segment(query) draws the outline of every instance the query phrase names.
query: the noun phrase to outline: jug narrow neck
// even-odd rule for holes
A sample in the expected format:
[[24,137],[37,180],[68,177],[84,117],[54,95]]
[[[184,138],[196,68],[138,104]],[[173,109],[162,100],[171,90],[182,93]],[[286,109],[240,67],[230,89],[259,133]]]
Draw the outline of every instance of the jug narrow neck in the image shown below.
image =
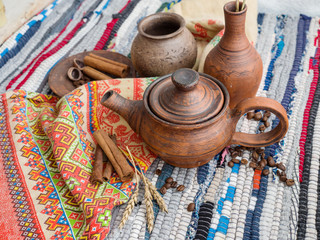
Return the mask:
[[[249,42],[246,35],[245,31],[245,27],[246,15],[247,8],[245,5],[244,10],[237,12],[235,12],[235,8],[236,4],[235,2],[230,2],[226,4],[225,4],[224,8],[225,24],[225,32],[220,42],[220,46],[225,49],[231,51],[238,51],[247,48],[250,43]],[[241,9],[242,4],[241,2],[239,8]]]

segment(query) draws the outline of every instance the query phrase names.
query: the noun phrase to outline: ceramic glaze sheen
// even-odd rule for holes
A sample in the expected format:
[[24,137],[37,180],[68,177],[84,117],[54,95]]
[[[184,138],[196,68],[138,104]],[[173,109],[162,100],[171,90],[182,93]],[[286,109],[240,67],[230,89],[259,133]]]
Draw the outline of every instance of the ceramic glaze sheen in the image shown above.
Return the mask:
[[[220,41],[209,53],[206,59],[204,67],[204,72],[216,78],[226,86],[230,95],[230,108],[235,107],[237,103],[244,99],[255,96],[260,84],[263,68],[261,57],[249,41],[245,33],[245,22],[247,7],[245,6],[244,10],[235,13],[235,2],[229,2],[224,6],[225,24],[225,33]],[[240,2],[240,8],[242,6]]]

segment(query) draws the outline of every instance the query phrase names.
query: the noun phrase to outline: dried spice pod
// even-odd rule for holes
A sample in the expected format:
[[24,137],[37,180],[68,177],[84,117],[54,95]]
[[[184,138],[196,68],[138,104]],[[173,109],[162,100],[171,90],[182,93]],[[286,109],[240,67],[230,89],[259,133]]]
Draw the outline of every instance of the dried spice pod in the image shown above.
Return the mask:
[[68,78],[72,81],[80,81],[78,80],[82,79],[82,73],[80,69],[73,67],[72,67],[68,69],[67,74]]
[[73,59],[73,65],[74,67],[80,69],[78,70],[83,70],[83,69],[85,66],[84,62],[78,59]]
[[254,117],[255,113],[253,112],[248,112],[247,115],[247,119],[250,120]]

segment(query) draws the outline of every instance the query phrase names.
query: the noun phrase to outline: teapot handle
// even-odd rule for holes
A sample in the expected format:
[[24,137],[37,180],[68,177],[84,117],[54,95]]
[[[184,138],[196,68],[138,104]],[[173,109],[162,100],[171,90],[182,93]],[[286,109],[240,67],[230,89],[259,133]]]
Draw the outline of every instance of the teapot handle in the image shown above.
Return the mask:
[[273,113],[277,116],[280,121],[278,125],[275,128],[268,132],[256,134],[251,134],[239,132],[235,132],[231,140],[231,144],[236,144],[249,147],[262,147],[270,145],[279,141],[284,137],[288,129],[289,124],[286,111],[280,103],[272,99],[267,98],[263,97],[255,97],[253,98],[249,98],[242,101],[233,109],[233,117],[238,120],[242,115],[251,110],[261,109],[269,111]]

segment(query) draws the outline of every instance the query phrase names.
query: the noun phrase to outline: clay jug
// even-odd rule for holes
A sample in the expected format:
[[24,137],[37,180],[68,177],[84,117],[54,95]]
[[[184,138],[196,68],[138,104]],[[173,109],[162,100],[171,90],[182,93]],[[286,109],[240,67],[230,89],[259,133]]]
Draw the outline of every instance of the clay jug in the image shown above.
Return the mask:
[[131,57],[133,65],[141,77],[162,76],[173,72],[181,68],[192,68],[195,63],[197,55],[197,49],[196,42],[190,31],[185,27],[185,21],[182,16],[174,13],[161,12],[154,14],[148,16],[139,22],[138,27],[138,34],[133,41],[131,49]]
[[[235,12],[236,6],[236,2],[230,2],[224,5],[225,27],[225,33],[220,41],[209,53],[206,59],[204,67],[204,72],[220,80],[227,88],[230,95],[230,108],[234,108],[241,100],[255,96],[260,84],[263,68],[261,57],[249,41],[245,33],[245,21],[247,8],[247,4],[242,11]],[[242,6],[240,2],[240,10]]]

